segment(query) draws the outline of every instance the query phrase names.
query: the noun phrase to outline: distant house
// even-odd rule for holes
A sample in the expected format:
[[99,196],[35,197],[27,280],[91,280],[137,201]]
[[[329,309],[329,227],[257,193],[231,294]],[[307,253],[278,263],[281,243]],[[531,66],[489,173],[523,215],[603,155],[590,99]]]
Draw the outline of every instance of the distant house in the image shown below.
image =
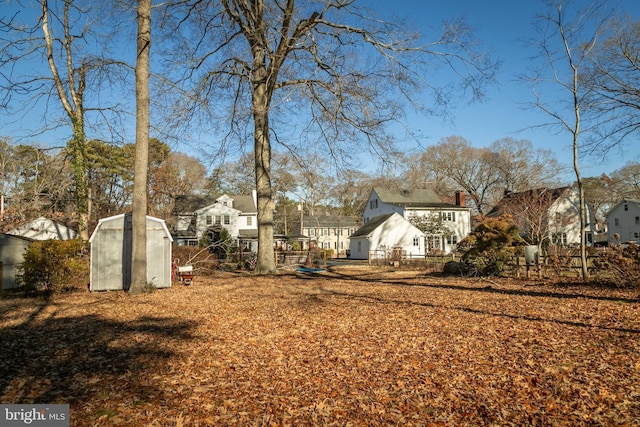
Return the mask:
[[320,248],[334,251],[334,256],[339,257],[345,256],[350,244],[350,236],[358,227],[358,222],[355,217],[322,215],[323,216],[307,216],[302,219],[302,223],[299,221],[293,223],[294,230],[300,234],[299,239],[304,245],[301,249],[308,249],[310,244],[312,248]]
[[210,233],[218,232],[225,228],[238,246],[244,245],[255,251],[257,247],[257,208],[256,191],[249,195],[224,195],[214,198],[184,196],[176,198],[176,223],[174,227],[173,236],[177,246],[197,246],[199,241]]
[[[507,214],[511,216],[523,235],[528,237],[535,244],[539,244],[545,241],[562,246],[580,244],[580,229],[579,196],[576,189],[569,186],[556,188],[539,188],[517,193],[513,192],[506,193],[503,198],[486,216],[491,217],[497,217]],[[594,232],[595,228],[593,211],[587,204],[586,209],[586,243],[590,245],[594,244]]]
[[412,256],[425,256],[425,234],[398,213],[394,212],[377,216],[371,219],[357,230],[350,237],[350,259],[371,259],[387,257],[395,253]]
[[7,234],[15,235],[29,238],[35,240],[48,240],[52,239],[65,240],[80,238],[78,232],[52,220],[48,219],[44,217],[40,217],[7,232]]
[[629,241],[640,241],[640,200],[636,199],[629,199],[625,198],[616,204],[607,214],[606,219],[608,230],[608,243],[621,243]]
[[0,234],[0,262],[2,262],[2,281],[1,283],[2,289],[10,289],[17,288],[20,283],[19,276],[20,268],[24,262],[24,256],[26,251],[33,241],[32,239],[16,235],[6,234]]
[[397,213],[405,219],[410,220],[412,216],[430,217],[441,221],[442,231],[425,236],[427,252],[441,251],[446,254],[455,251],[457,244],[471,232],[471,209],[467,207],[462,193],[456,191],[455,198],[455,204],[443,203],[432,189],[400,190],[392,190],[375,186],[371,192],[364,211],[363,220],[365,225],[375,217],[392,213]]

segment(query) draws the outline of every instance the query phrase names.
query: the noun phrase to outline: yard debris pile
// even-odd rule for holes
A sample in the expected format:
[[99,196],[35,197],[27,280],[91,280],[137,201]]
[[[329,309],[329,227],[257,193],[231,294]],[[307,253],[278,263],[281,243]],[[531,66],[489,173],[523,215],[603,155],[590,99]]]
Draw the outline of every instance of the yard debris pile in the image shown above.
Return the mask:
[[71,403],[71,426],[130,425],[185,426],[256,425],[382,425],[632,425],[640,416],[640,306],[636,291],[585,287],[577,285],[553,286],[502,280],[487,281],[430,277],[415,271],[329,269],[314,275],[286,274],[263,278],[222,272],[216,277],[199,279],[192,287],[176,286],[132,298],[122,292],[84,293],[57,296],[50,300],[13,299],[0,301],[0,324],[3,346],[0,362],[0,401],[7,403]]

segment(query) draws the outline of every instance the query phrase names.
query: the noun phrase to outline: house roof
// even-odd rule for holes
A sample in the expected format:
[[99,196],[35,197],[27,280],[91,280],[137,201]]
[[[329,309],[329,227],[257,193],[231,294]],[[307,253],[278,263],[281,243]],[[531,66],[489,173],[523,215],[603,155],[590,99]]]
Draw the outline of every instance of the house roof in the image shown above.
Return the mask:
[[386,214],[377,216],[373,218],[354,232],[349,238],[362,237],[369,235],[372,232],[379,226],[389,219],[392,215],[399,215],[396,213]]
[[[323,215],[319,216],[305,216],[303,219],[303,227],[354,227],[358,225],[358,223],[355,217],[347,216],[338,216]],[[299,228],[300,221],[298,221],[293,223]]]
[[[214,204],[218,203],[218,199],[223,196],[208,196],[186,195],[179,195],[181,196],[176,196],[174,210],[175,215],[188,215],[192,214],[196,211]],[[252,195],[227,195],[227,197],[233,200],[233,209],[239,210],[241,213],[246,214],[257,213],[257,209]]]
[[409,208],[414,207],[450,207],[455,206],[448,203],[443,203],[432,189],[415,189],[411,190],[407,189],[397,190],[392,190],[381,187],[375,187],[373,190],[378,196],[381,202]]
[[257,208],[255,204],[254,199],[252,195],[238,195],[229,197],[233,199],[233,207],[240,211],[244,214],[251,213],[257,213]]
[[634,204],[639,207],[640,207],[640,199],[624,198],[623,199],[616,203],[609,211],[606,215],[607,217],[620,206],[624,204],[625,203],[630,203]]
[[31,238],[37,240],[59,239],[61,240],[77,238],[78,236],[78,232],[60,223],[44,217],[39,217],[7,232],[7,234],[18,235]]
[[176,214],[190,214],[203,207],[216,203],[216,197],[210,196],[186,195],[180,195],[175,197],[174,212]]
[[498,217],[504,214],[510,213],[512,214],[515,207],[519,209],[534,200],[538,200],[540,204],[548,204],[549,207],[569,189],[573,187],[567,186],[556,188],[538,188],[516,193],[512,192],[507,193],[487,214],[488,217]]

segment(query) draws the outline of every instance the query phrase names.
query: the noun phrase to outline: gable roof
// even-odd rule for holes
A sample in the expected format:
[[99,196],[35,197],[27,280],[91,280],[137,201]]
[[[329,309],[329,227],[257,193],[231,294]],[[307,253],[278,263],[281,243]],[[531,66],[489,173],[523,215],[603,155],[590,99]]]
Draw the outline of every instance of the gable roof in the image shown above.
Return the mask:
[[616,210],[622,205],[626,203],[630,203],[634,204],[639,207],[640,207],[640,199],[624,198],[618,202],[607,212],[606,216],[608,217],[609,215],[610,214]]
[[358,229],[352,234],[351,234],[350,238],[359,237],[363,237],[368,235],[372,232],[379,226],[389,219],[392,215],[400,215],[396,213],[391,213],[377,216],[368,221],[368,222]]
[[[356,218],[351,216],[336,216],[328,215],[310,216],[304,216],[303,223],[303,228],[322,227],[354,227],[358,225]],[[299,228],[300,222],[299,220],[294,222]]]
[[[182,195],[176,196],[174,207],[174,215],[190,215],[203,208],[216,204],[221,197],[225,194],[221,196],[210,196]],[[230,199],[233,199],[233,209],[239,210],[243,214],[257,213],[257,208],[252,195],[226,195]]]
[[243,214],[257,213],[257,208],[255,204],[254,199],[252,195],[239,195],[235,196],[230,196],[231,199],[233,199],[233,207],[238,210]]
[[418,189],[408,190],[410,189],[393,190],[381,187],[374,187],[373,191],[377,194],[381,202],[407,208],[416,207],[450,207],[457,206],[451,204],[442,202],[440,199],[432,189]]
[[30,238],[36,240],[40,240],[57,239],[61,240],[74,239],[79,237],[78,232],[60,223],[45,217],[39,217],[7,232],[7,234],[17,235]]
[[486,217],[498,217],[508,213],[513,213],[514,208],[523,206],[535,200],[542,204],[546,204],[548,208],[568,190],[573,187],[568,186],[556,188],[542,188],[532,189],[517,193],[513,192],[509,192],[487,213]]

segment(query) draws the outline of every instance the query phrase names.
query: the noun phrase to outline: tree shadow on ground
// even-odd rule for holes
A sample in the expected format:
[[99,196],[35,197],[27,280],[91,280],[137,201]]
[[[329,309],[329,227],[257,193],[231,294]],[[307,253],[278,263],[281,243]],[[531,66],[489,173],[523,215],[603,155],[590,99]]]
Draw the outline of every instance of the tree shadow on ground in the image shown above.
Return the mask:
[[[170,391],[156,380],[166,366],[166,361],[175,356],[175,341],[190,341],[195,324],[171,318],[141,317],[134,320],[115,320],[97,315],[68,315],[49,300],[26,299],[12,305],[22,311],[28,305],[35,306],[23,323],[12,322],[12,310],[7,308],[0,314],[5,322],[10,325],[0,328],[0,400],[5,403],[24,404],[40,404],[67,403],[73,406],[102,396],[105,402],[109,399],[121,402],[141,402],[160,399]],[[51,305],[56,309],[50,314]]]
[[[540,291],[496,288],[490,285],[482,287],[459,284],[448,284],[416,283],[406,281],[407,278],[381,279],[366,275],[368,277],[348,275],[333,271],[331,275],[313,274],[297,275],[301,280],[313,280],[317,283],[330,282],[338,278],[342,280],[366,283],[386,284],[396,286],[404,286],[486,293],[501,295],[529,297],[547,297],[565,299],[573,299],[578,298],[598,300],[620,303],[640,303],[639,299],[626,298],[570,293],[563,293],[551,291]],[[319,290],[323,293],[320,295],[316,294],[311,301],[321,302],[323,294],[345,298],[370,301],[375,303],[405,305],[419,306],[431,308],[445,308],[475,314],[488,315],[519,320],[542,322],[551,322],[570,326],[591,328],[636,334],[640,334],[640,329],[610,326],[596,325],[576,320],[556,319],[539,316],[493,311],[479,308],[459,306],[455,304],[445,305],[422,301],[416,301],[397,299],[391,299],[376,295],[348,292],[341,292],[334,289],[328,289],[320,285]]]

